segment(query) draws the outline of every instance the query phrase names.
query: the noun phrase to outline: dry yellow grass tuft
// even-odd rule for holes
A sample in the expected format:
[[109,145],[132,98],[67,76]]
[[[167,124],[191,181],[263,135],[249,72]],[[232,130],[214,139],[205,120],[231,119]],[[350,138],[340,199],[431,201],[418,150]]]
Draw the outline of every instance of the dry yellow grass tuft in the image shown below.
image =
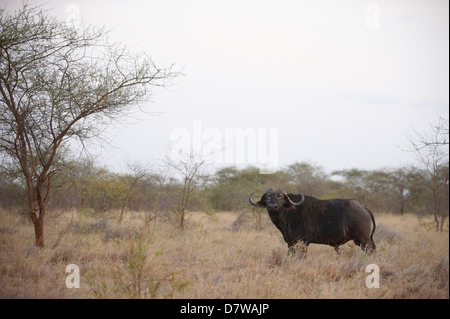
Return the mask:
[[[310,245],[306,259],[288,258],[286,246],[279,231],[272,225],[266,214],[257,219],[241,217],[237,226],[238,213],[223,212],[210,216],[200,212],[189,213],[185,231],[181,234],[175,222],[157,220],[144,227],[144,213],[129,212],[121,225],[117,224],[117,211],[94,218],[73,212],[48,214],[46,228],[46,247],[42,249],[34,247],[33,228],[26,218],[2,211],[0,215],[0,298],[449,298],[449,240],[448,225],[445,232],[438,233],[423,226],[415,216],[376,215],[377,229],[375,236],[377,252],[368,256],[352,243],[344,244],[339,255],[330,246]],[[80,288],[66,288],[67,264],[78,264],[80,272]],[[379,269],[379,288],[367,288],[366,279],[375,273],[365,271],[368,264],[376,264]]]

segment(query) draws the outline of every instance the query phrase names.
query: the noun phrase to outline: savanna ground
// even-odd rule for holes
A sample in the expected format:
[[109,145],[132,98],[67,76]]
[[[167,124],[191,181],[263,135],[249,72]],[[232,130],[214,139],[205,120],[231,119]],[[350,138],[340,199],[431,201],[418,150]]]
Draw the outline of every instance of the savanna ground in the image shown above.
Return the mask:
[[[239,219],[237,212],[220,212],[211,216],[201,212],[189,213],[184,232],[180,232],[177,222],[168,218],[156,218],[144,227],[144,213],[128,211],[122,224],[117,223],[119,212],[113,212],[93,217],[86,213],[71,212],[49,213],[46,222],[46,248],[35,248],[33,227],[26,217],[0,210],[0,298],[274,298],[449,298],[449,241],[448,222],[443,232],[437,232],[430,226],[431,218],[419,219],[414,215],[397,216],[386,214],[376,214],[377,230],[374,237],[377,245],[377,252],[367,256],[351,242],[341,246],[340,256],[330,246],[310,245],[306,259],[287,258],[287,248],[280,233],[270,221],[265,211],[260,209],[261,215],[249,213]],[[78,264],[80,272],[80,288],[66,288],[67,264]],[[380,271],[380,288],[366,288],[366,278],[372,274],[365,269],[370,264],[376,264]]]

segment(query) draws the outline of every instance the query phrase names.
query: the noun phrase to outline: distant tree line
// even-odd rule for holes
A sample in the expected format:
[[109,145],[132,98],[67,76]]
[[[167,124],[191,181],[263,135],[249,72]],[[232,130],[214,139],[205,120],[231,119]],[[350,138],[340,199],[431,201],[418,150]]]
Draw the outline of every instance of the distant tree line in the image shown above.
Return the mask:
[[[125,211],[145,211],[149,219],[157,217],[168,218],[179,211],[180,204],[185,204],[187,210],[200,210],[209,212],[232,211],[241,211],[250,209],[247,199],[250,193],[261,194],[269,187],[278,187],[294,193],[301,192],[305,194],[323,199],[336,198],[355,198],[375,212],[387,212],[401,215],[408,213],[420,215],[434,214],[434,203],[433,182],[443,185],[439,192],[441,215],[448,216],[449,164],[441,166],[435,178],[431,178],[427,170],[414,167],[372,170],[349,169],[328,173],[320,166],[307,162],[298,162],[283,168],[273,174],[260,174],[257,167],[238,168],[231,166],[222,168],[209,175],[199,174],[195,187],[191,189],[191,195],[188,202],[182,202],[185,197],[186,189],[185,177],[177,178],[169,175],[167,169],[161,169],[159,173],[148,169],[138,169],[130,167],[129,172],[121,173],[113,172],[89,159],[66,162],[60,166],[54,178],[49,204],[49,210],[67,210],[74,209],[97,215],[110,211],[120,211],[122,216]],[[19,174],[15,175],[3,168],[0,172],[0,204],[3,209],[26,210],[26,187]]]

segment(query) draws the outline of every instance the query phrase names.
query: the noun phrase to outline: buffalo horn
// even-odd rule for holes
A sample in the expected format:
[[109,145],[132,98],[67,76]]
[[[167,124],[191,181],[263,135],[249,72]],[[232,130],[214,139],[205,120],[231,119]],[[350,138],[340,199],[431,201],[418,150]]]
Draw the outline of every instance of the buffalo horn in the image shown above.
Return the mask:
[[261,207],[261,204],[253,202],[252,200],[252,196],[254,193],[253,191],[250,195],[248,201],[249,199],[249,202],[252,206]]
[[287,198],[291,205],[295,206],[299,206],[303,203],[304,199],[304,195],[301,193],[300,192],[301,197],[300,201],[296,203],[292,201],[286,193],[285,194],[286,198]]

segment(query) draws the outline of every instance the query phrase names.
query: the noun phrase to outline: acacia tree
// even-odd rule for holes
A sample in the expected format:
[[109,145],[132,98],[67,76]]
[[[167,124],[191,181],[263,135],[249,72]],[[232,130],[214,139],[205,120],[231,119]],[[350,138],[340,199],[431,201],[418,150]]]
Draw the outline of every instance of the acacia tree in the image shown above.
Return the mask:
[[159,68],[144,54],[132,54],[123,45],[107,43],[108,31],[91,27],[76,29],[52,17],[39,6],[29,6],[26,2],[20,9],[10,14],[0,8],[0,151],[5,153],[22,174],[26,186],[28,211],[34,225],[36,246],[44,247],[44,220],[53,176],[57,173],[56,166],[60,149],[70,140],[76,139],[82,142],[90,138],[98,136],[107,124],[128,112],[146,100],[153,86],[163,86],[177,75],[171,68]]
[[431,131],[427,134],[422,134],[413,130],[414,135],[409,137],[410,144],[417,155],[419,162],[425,169],[430,177],[430,181],[427,185],[431,191],[433,196],[432,203],[432,208],[436,225],[436,231],[442,231],[444,223],[449,214],[449,162],[448,158],[449,154],[449,120],[440,117],[437,125],[431,125]]

